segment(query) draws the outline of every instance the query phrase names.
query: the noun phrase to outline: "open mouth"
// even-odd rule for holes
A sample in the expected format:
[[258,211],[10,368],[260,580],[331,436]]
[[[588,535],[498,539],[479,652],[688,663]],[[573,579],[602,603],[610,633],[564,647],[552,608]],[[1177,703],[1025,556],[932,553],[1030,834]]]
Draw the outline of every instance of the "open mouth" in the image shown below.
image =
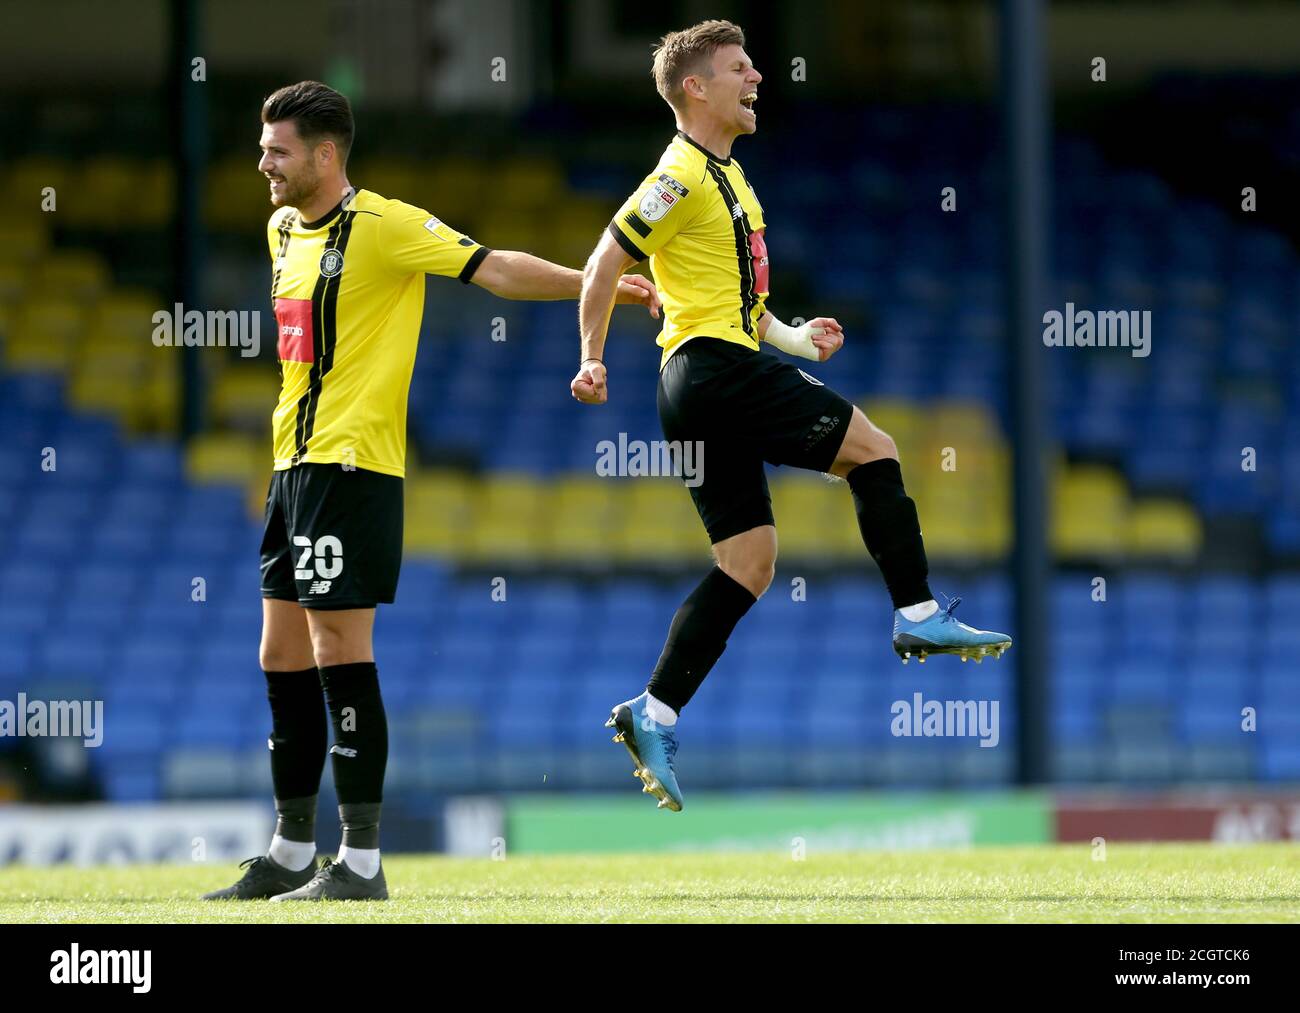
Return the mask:
[[757,92],[751,92],[741,96],[740,103],[746,110],[752,113],[754,110],[754,106],[757,100]]

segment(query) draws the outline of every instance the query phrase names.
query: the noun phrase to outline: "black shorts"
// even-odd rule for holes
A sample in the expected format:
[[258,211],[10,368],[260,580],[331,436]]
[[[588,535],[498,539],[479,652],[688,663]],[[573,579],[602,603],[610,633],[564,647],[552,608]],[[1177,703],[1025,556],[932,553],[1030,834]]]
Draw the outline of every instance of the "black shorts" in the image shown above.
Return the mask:
[[657,396],[659,417],[667,441],[698,442],[704,450],[698,476],[684,477],[712,543],[774,521],[763,462],[825,472],[833,465],[853,415],[851,403],[799,368],[771,354],[718,339],[697,336],[672,354],[660,373]]
[[361,469],[344,470],[339,464],[305,463],[273,473],[267,497],[264,534],[261,549],[261,591],[264,598],[294,601],[305,607],[329,610],[368,608],[394,601],[402,555],[403,521],[403,479]]

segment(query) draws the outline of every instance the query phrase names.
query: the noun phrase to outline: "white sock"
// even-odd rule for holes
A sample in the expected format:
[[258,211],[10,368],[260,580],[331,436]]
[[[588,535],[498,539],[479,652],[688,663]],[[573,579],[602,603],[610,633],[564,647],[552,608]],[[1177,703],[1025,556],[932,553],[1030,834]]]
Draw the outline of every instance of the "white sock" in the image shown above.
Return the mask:
[[919,622],[932,616],[938,611],[939,606],[933,598],[927,601],[900,608],[900,612],[909,622]]
[[658,724],[668,727],[675,725],[678,717],[677,712],[670,707],[647,692],[646,710],[650,718]]
[[347,865],[350,870],[363,878],[368,879],[372,878],[378,873],[380,864],[380,849],[360,849],[341,846],[338,856],[338,861]]
[[299,842],[289,841],[277,834],[273,836],[268,854],[277,864],[292,871],[301,871],[309,866],[314,860],[316,853],[316,846],[314,842]]

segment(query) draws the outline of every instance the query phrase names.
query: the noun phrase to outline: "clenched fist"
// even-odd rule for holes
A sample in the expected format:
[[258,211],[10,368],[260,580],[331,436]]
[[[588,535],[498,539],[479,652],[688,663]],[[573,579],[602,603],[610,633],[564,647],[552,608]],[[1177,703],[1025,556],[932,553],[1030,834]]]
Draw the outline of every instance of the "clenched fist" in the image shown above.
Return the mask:
[[604,404],[607,399],[606,370],[604,364],[594,359],[583,363],[570,385],[572,396],[583,404]]

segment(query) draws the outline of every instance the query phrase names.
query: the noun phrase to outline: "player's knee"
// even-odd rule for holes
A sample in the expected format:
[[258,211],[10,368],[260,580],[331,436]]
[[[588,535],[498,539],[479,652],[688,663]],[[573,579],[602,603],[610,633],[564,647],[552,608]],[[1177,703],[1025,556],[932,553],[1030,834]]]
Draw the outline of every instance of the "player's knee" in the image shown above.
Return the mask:
[[281,645],[262,642],[259,651],[259,662],[263,671],[270,672],[292,672],[301,671],[315,666],[315,660],[309,644],[305,647],[298,645],[291,648]]
[[747,585],[756,598],[760,598],[769,588],[775,576],[775,562],[774,558],[765,564],[757,568],[752,575],[752,583]]
[[346,631],[318,624],[312,631],[312,647],[316,665],[321,668],[354,663],[368,660],[370,652],[370,644],[355,642],[356,638],[349,636]]
[[882,430],[874,429],[871,445],[874,455],[873,459],[898,459],[898,448],[893,438]]
[[777,547],[775,529],[770,526],[764,526],[718,544],[714,546],[714,556],[719,568],[735,581],[745,587],[757,598],[767,590],[774,578]]
[[757,553],[742,559],[730,561],[721,568],[734,580],[752,593],[757,600],[770,587],[775,574],[775,554]]
[[898,459],[898,447],[891,436],[862,416],[859,424],[855,418],[854,431],[851,438],[842,449],[836,474],[845,473],[858,465],[882,459]]
[[343,638],[330,633],[324,633],[313,638],[313,650],[315,662],[318,668],[322,668],[349,663],[348,652],[345,647]]

